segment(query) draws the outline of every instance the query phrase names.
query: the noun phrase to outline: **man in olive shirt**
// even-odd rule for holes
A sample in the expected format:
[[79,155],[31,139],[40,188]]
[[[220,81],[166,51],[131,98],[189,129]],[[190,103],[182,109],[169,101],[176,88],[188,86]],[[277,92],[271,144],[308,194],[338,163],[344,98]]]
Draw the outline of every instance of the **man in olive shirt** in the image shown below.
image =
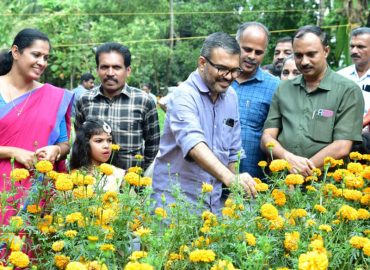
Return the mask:
[[361,141],[362,117],[364,106],[364,102],[361,91],[357,84],[333,72],[327,64],[326,59],[329,53],[328,40],[326,33],[316,26],[303,26],[294,34],[293,47],[294,55],[297,67],[302,74],[294,79],[281,82],[274,96],[267,119],[265,123],[261,142],[261,146],[267,153],[266,142],[273,142],[276,146],[272,149],[274,157],[286,159],[292,166],[291,173],[300,173],[305,176],[311,175],[314,167],[322,167],[325,157],[330,156],[337,159],[346,156],[350,151],[353,141]]

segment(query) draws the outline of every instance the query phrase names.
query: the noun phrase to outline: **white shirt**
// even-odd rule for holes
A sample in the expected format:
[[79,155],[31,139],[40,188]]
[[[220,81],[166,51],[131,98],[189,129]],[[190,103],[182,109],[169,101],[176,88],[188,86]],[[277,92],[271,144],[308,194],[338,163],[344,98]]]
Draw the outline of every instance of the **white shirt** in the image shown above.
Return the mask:
[[356,70],[355,65],[351,65],[338,71],[338,75],[339,74],[349,79],[350,79],[358,84],[362,90],[363,95],[365,103],[365,114],[370,108],[370,69],[368,69],[366,73],[361,77],[360,78]]

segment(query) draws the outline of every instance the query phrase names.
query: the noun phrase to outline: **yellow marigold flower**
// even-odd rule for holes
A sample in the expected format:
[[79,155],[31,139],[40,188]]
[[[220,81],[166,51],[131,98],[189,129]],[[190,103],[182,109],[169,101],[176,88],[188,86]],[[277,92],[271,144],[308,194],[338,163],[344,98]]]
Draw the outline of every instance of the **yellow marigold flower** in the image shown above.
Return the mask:
[[290,270],[290,268],[284,267],[280,267],[276,268],[276,270]]
[[347,164],[347,170],[353,173],[361,173],[363,171],[363,167],[362,164],[358,163],[355,163],[351,162]]
[[55,242],[54,242],[52,246],[52,250],[56,252],[60,252],[64,247],[65,244],[64,241],[57,241]]
[[154,267],[149,264],[145,263],[134,262],[130,262],[125,266],[124,270],[154,270]]
[[337,164],[337,162],[334,158],[330,157],[326,157],[324,160],[324,166],[327,165],[325,166],[330,166],[331,168],[336,166]]
[[41,173],[47,173],[53,170],[53,166],[51,162],[46,160],[42,160],[38,162],[37,163],[35,166],[36,170]]
[[321,168],[314,168],[312,171],[312,173],[318,177],[320,177],[322,174],[321,170],[319,169]]
[[314,209],[320,212],[321,213],[325,213],[327,210],[324,206],[316,204],[314,207]]
[[114,252],[115,250],[115,249],[114,245],[110,244],[103,244],[100,246],[100,250],[105,251],[110,251]]
[[312,251],[300,255],[298,263],[298,269],[301,270],[326,270],[328,267],[328,259],[326,253],[316,252],[318,251]]
[[279,216],[276,219],[272,220],[270,220],[270,224],[269,228],[272,230],[279,230],[283,228],[285,223],[285,221],[283,217]]
[[325,184],[323,188],[323,191],[325,195],[331,194],[332,195],[336,193],[338,189],[337,188],[335,185],[331,184]]
[[59,173],[53,170],[49,172],[48,171],[47,176],[51,179],[56,180],[59,174]]
[[211,250],[206,250],[202,249],[198,250],[195,250],[189,253],[189,260],[192,262],[198,263],[199,262],[205,262],[207,263],[212,262],[215,260],[216,254]]
[[133,172],[129,172],[124,176],[124,180],[130,184],[130,185],[139,186],[150,186],[152,183],[152,179],[149,177],[142,177],[139,175]]
[[226,217],[230,217],[230,218],[234,217],[234,212],[235,212],[233,208],[231,207],[225,207],[223,208],[222,209],[222,216]]
[[345,169],[338,169],[333,173],[333,177],[336,182],[341,182],[345,177],[349,175],[353,175],[352,173]]
[[369,242],[365,244],[363,248],[363,251],[366,256],[370,256],[370,243]]
[[14,265],[15,267],[24,268],[28,267],[29,263],[30,263],[28,255],[20,251],[12,251],[8,259],[10,263]]
[[278,210],[271,204],[267,203],[267,204],[262,205],[260,211],[262,216],[267,219],[272,220],[276,219],[278,216]]
[[279,159],[275,159],[270,163],[269,168],[272,172],[276,172],[283,171],[290,168],[290,164],[285,160]]
[[27,212],[33,214],[39,213],[41,210],[40,206],[33,204],[32,205],[28,205],[27,208]]
[[129,223],[130,225],[130,227],[132,231],[134,231],[141,226],[141,221],[139,219],[135,218]]
[[295,185],[302,184],[304,183],[304,179],[302,175],[298,174],[290,174],[286,176],[285,180],[285,184],[290,185]]
[[214,264],[211,268],[210,270],[236,270],[236,269],[231,262],[230,262],[226,260],[220,260]]
[[14,181],[19,181],[26,180],[30,175],[28,170],[21,168],[16,168],[11,171],[10,176]]
[[358,212],[358,219],[365,220],[369,219],[370,217],[370,212],[365,209],[360,208],[357,212]]
[[343,192],[343,197],[348,200],[356,201],[360,201],[362,197],[362,193],[361,191],[346,189],[344,189]]
[[349,242],[354,248],[361,249],[365,246],[363,245],[370,243],[370,239],[366,238],[367,237],[353,236],[349,241]]
[[370,235],[370,230],[368,229],[367,229],[362,232],[366,235]]
[[284,192],[280,190],[276,189],[274,189],[271,194],[271,196],[272,196],[274,200],[276,205],[281,206],[285,205],[286,201],[286,197]]
[[206,246],[208,246],[210,243],[210,239],[207,237],[201,236],[194,240],[194,241],[192,245],[199,248]]
[[259,183],[258,185],[257,183],[255,187],[258,192],[263,192],[268,190],[269,186],[267,184],[263,183]]
[[151,229],[142,227],[139,228],[133,233],[137,236],[141,237],[151,234],[152,230],[151,232]]
[[88,270],[85,265],[79,262],[69,262],[66,268],[66,270]]
[[202,193],[209,193],[213,191],[213,186],[210,184],[203,182],[202,187]]
[[108,266],[107,268],[106,264],[96,261],[91,261],[87,263],[86,262],[86,266],[88,270],[108,270]]
[[314,175],[310,175],[312,176],[308,176],[303,180],[306,182],[311,182],[318,181],[318,177]]
[[365,160],[370,161],[370,154],[362,154],[362,160]]
[[73,186],[73,183],[71,179],[71,176],[66,174],[59,174],[59,175],[55,183],[55,188],[60,191],[67,191],[72,190]]
[[362,188],[364,185],[364,181],[362,177],[360,176],[357,177],[353,175],[349,176],[348,175],[345,179],[345,184],[347,188]]
[[338,211],[336,214],[338,217],[339,218],[347,220],[357,220],[358,218],[358,214],[357,210],[347,205],[343,205]]
[[316,221],[312,219],[310,219],[306,221],[306,225],[307,227],[311,227],[315,225],[316,225]]
[[298,209],[292,209],[290,216],[292,218],[299,218],[306,217],[307,215],[307,211],[305,209],[301,209],[302,208]]
[[65,269],[65,268],[68,264],[70,261],[70,257],[68,257],[64,255],[55,255],[54,258],[54,262],[58,269]]
[[21,251],[22,247],[24,243],[22,239],[18,236],[14,236],[11,241],[10,248],[11,251]]
[[366,180],[370,180],[370,167],[368,166],[369,167],[365,167],[365,168],[362,172],[361,174],[363,178],[368,179]]
[[73,181],[74,185],[81,186],[88,185],[92,185],[95,183],[95,179],[94,177],[90,175],[86,175],[83,173],[77,170],[71,174],[72,183]]
[[203,211],[202,216],[202,220],[217,220],[217,216],[211,212],[207,210],[205,211]]
[[127,173],[133,172],[134,173],[141,175],[143,171],[143,169],[141,167],[137,166],[133,167],[130,167],[127,171]]
[[137,160],[140,161],[144,159],[144,156],[140,154],[137,154],[133,157]]
[[88,236],[88,240],[94,242],[98,241],[99,239],[99,237],[97,236]]
[[23,220],[21,216],[12,216],[10,219],[10,225],[13,226],[18,229],[22,227],[23,223]]
[[112,150],[115,151],[119,151],[120,149],[120,145],[118,144],[112,144],[111,147]]
[[315,240],[314,240],[309,244],[309,248],[313,251],[316,251],[322,253],[320,252],[326,253],[326,250],[324,246],[324,242],[322,240],[318,239]]
[[265,147],[269,149],[269,150],[273,149],[274,146],[275,148],[275,143],[273,142],[267,142],[265,145]]
[[258,164],[259,167],[264,168],[269,164],[265,161],[259,161]]
[[77,223],[79,227],[83,227],[85,224],[83,215],[79,212],[76,212],[72,213],[66,216],[66,223],[72,223],[77,222]]
[[363,189],[362,192],[365,194],[370,194],[370,187],[367,187]]
[[307,185],[306,188],[308,191],[316,192],[317,191],[315,187],[311,185]]
[[249,246],[255,246],[256,244],[256,239],[254,235],[250,233],[245,233],[245,239]]
[[106,209],[101,209],[100,207],[96,214],[98,217],[100,223],[105,225],[110,223],[115,220],[117,216],[117,212],[110,208]]
[[169,259],[173,261],[184,260],[184,256],[182,254],[174,253],[170,253],[169,258]]
[[75,230],[68,230],[63,234],[67,237],[70,238],[74,239],[73,238],[77,236],[77,231]]
[[331,226],[329,225],[323,224],[319,226],[319,230],[326,231],[327,232],[331,232],[332,230]]
[[362,205],[366,205],[370,206],[370,194],[366,194],[362,196],[360,202]]
[[296,231],[295,231],[291,233],[285,233],[284,248],[289,251],[295,251],[298,249],[298,245],[300,238],[300,233]]
[[155,209],[155,213],[158,217],[159,216],[163,218],[166,218],[167,216],[167,214],[166,210],[160,207],[158,207]]
[[118,193],[113,191],[108,191],[104,193],[102,197],[102,202],[105,204],[117,203],[118,201]]
[[113,174],[113,166],[109,164],[105,163],[102,163],[99,167],[100,171],[104,174],[108,176]]
[[80,186],[72,190],[73,195],[76,199],[91,198],[94,196],[94,191],[93,186],[90,185],[86,187],[84,186]]
[[129,259],[132,261],[136,261],[142,258],[144,258],[148,256],[148,252],[142,251],[136,251],[132,252],[132,253]]
[[232,198],[227,198],[225,202],[225,207],[232,207],[235,203]]
[[333,219],[332,224],[336,225],[340,224],[341,221],[337,219],[335,220],[334,221]]
[[362,154],[360,154],[360,153],[356,151],[357,152],[352,152],[349,154],[349,158],[352,160],[358,161],[356,160],[362,160]]

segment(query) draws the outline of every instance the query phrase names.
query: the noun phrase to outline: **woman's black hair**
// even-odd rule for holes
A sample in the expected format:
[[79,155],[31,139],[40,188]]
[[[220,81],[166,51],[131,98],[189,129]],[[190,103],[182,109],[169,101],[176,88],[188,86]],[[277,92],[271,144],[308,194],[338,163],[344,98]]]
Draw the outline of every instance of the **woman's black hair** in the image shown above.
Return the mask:
[[[27,28],[22,30],[16,35],[16,36],[13,42],[12,46],[16,45],[20,53],[22,53],[24,49],[28,48],[28,47],[32,46],[33,42],[37,40],[41,40],[46,41],[50,44],[50,41],[48,37],[43,33],[36,29]],[[0,75],[4,75],[6,74],[11,70],[13,62],[13,59],[11,51],[5,51],[7,52],[3,52],[0,56]]]
[[[76,137],[73,145],[72,150],[70,162],[70,170],[83,168],[87,168],[91,166],[91,147],[89,141],[92,136],[101,134],[105,131],[102,125],[107,125],[107,123],[99,119],[95,119],[93,120],[88,120],[78,129],[76,133]],[[117,152],[113,155],[112,151],[113,159],[110,163],[118,167],[118,163]],[[112,140],[114,144],[114,139],[112,135]],[[111,127],[108,125],[109,129]]]

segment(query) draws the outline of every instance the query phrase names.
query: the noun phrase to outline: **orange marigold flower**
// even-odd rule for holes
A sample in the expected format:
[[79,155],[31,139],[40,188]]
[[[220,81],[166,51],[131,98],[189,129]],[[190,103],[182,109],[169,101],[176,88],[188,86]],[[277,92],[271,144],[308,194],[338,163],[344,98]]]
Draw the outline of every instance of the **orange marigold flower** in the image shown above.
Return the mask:
[[137,166],[133,167],[130,167],[127,171],[128,173],[133,172],[140,175],[142,174],[143,170],[141,167]]
[[27,212],[33,214],[39,213],[41,211],[41,207],[37,205],[33,204],[32,205],[28,205],[27,208]]
[[285,205],[286,201],[286,197],[284,192],[277,189],[274,189],[271,194],[274,200],[276,205],[281,206]]
[[362,172],[361,174],[363,178],[368,179],[366,180],[370,180],[370,166],[366,167],[365,168]]
[[283,171],[290,168],[290,164],[285,160],[281,159],[275,159],[270,163],[269,168],[272,172],[276,172]]
[[267,191],[269,187],[268,186],[267,184],[263,183],[259,183],[258,185],[257,183],[255,187],[256,191],[260,192]]
[[285,223],[285,221],[283,217],[279,216],[276,219],[272,220],[270,220],[270,224],[269,228],[272,230],[279,230],[283,228]]
[[362,160],[362,154],[360,154],[360,153],[356,151],[357,152],[352,152],[349,154],[349,158],[352,160],[358,161],[356,160]]
[[314,207],[314,209],[320,212],[321,213],[325,213],[327,210],[324,206],[316,204]]
[[360,202],[362,205],[366,205],[370,206],[370,194],[366,194],[362,196]]
[[354,175],[347,170],[345,169],[338,169],[333,173],[333,177],[336,182],[341,182],[345,177],[349,175]]
[[296,231],[295,231],[291,233],[285,233],[284,248],[289,251],[295,251],[298,249],[298,245],[300,238],[300,233]]
[[312,251],[310,252],[304,253],[300,255],[298,263],[298,269],[301,270],[308,270],[313,269],[322,270],[326,270],[328,267],[329,262],[326,253],[316,251]]
[[51,162],[47,160],[42,160],[36,163],[35,167],[37,171],[43,173],[47,173],[53,170],[53,166]]
[[298,209],[292,209],[290,215],[291,218],[299,218],[306,217],[307,215],[307,211],[304,209],[300,208]]
[[366,243],[363,248],[363,251],[366,256],[370,256],[370,243]]
[[312,171],[312,173],[318,177],[320,177],[322,174],[321,170],[319,169],[321,168],[314,168]]
[[302,184],[304,183],[304,179],[302,175],[298,174],[290,174],[286,176],[285,180],[285,184],[290,185],[297,185]]
[[65,268],[68,264],[70,261],[70,257],[68,257],[64,255],[55,255],[54,258],[54,262],[58,269],[65,269]]
[[278,216],[278,211],[272,204],[268,203],[263,205],[262,204],[260,211],[262,216],[267,219],[272,220],[276,219]]
[[337,164],[336,160],[334,158],[330,157],[326,157],[324,160],[324,167],[325,165],[330,167],[331,167],[331,168],[336,166]]
[[348,175],[350,176],[345,177],[345,184],[347,188],[362,188],[364,185],[364,181],[362,177],[360,176]]
[[259,184],[263,182],[259,179],[260,178],[255,177],[253,177],[253,181],[254,180],[256,184]]
[[358,163],[355,163],[351,162],[347,164],[347,170],[353,173],[361,173],[363,171],[363,167],[362,164]]

